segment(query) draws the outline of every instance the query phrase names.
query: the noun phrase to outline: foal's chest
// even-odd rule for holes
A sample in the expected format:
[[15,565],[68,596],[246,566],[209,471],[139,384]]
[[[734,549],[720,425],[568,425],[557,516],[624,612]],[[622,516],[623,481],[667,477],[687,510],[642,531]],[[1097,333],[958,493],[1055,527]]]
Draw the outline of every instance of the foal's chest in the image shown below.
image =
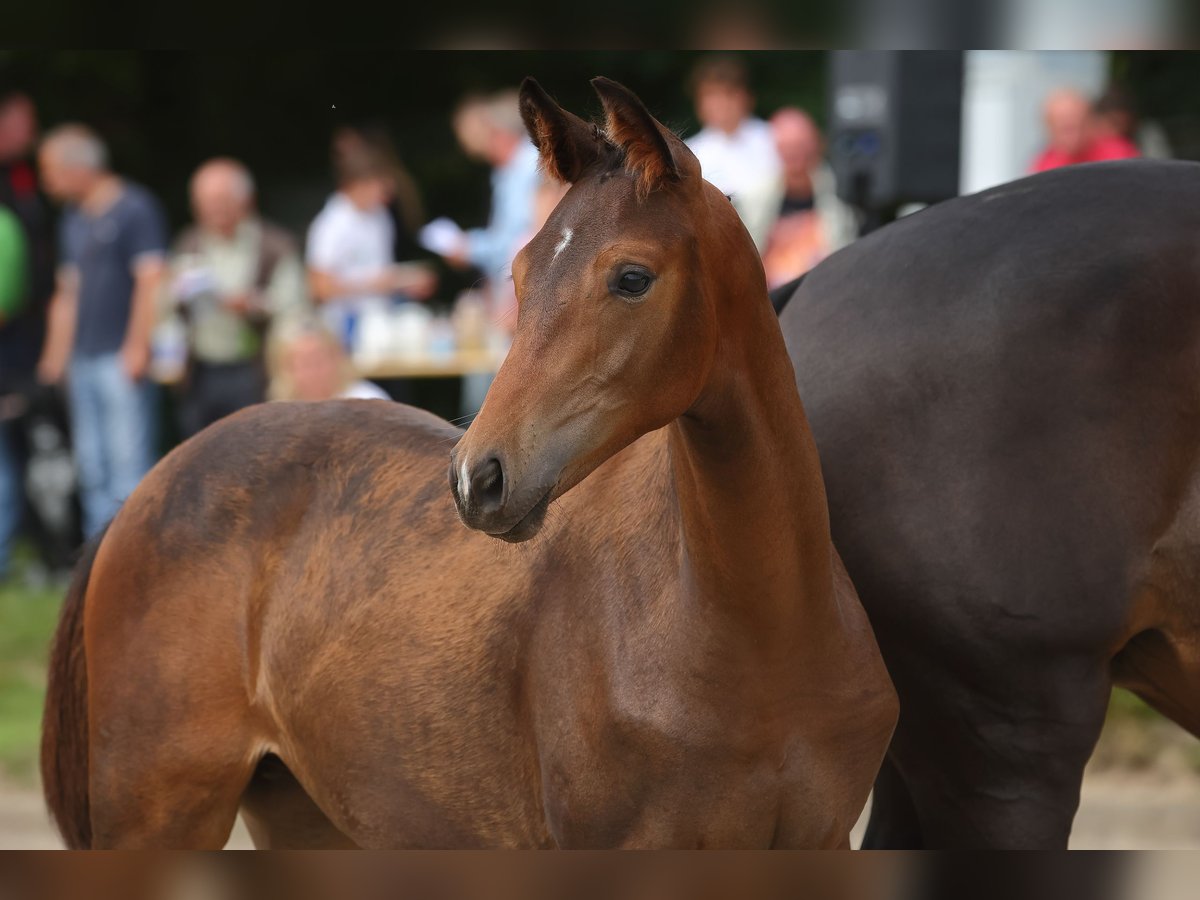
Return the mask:
[[[737,727],[738,716],[731,716],[729,730],[718,730],[703,719],[605,717],[558,732],[541,751],[543,806],[548,831],[556,843],[563,847],[767,848],[778,844],[820,846],[834,825],[819,811],[825,806],[806,777],[805,751],[794,742],[767,740],[760,734]],[[803,809],[817,809],[816,816],[796,816]]]
[[544,806],[548,829],[558,845],[565,847],[652,847],[656,848],[771,847],[781,800],[779,780],[769,766],[704,759],[690,759],[684,754],[655,754],[646,748],[627,745],[609,747],[609,752],[596,755],[590,764],[584,761],[549,761],[545,771]]

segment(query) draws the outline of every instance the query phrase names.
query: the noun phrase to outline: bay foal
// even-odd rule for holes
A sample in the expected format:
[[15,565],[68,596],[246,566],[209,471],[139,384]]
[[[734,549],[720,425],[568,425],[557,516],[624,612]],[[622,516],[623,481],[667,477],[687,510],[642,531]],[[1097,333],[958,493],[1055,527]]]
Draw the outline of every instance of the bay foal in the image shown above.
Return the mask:
[[467,434],[417,410],[374,402],[263,405],[212,428],[167,457],[129,500],[70,590],[54,652],[42,753],[47,800],[72,847],[222,846],[241,807],[258,846],[464,847],[469,846],[840,847],[863,805],[896,721],[896,701],[865,616],[830,540],[820,469],[754,247],[727,199],[701,179],[697,160],[625,88],[596,79],[608,119],[603,132],[559,108],[532,80],[522,86],[521,107],[547,173],[574,185],[513,267],[520,312],[513,349]]

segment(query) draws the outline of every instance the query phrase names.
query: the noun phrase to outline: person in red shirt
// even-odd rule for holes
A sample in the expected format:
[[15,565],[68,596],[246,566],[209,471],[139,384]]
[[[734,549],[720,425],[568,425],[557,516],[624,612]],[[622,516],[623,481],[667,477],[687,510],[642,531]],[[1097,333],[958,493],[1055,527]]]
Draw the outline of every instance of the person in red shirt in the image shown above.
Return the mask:
[[1059,89],[1050,94],[1044,103],[1043,112],[1049,145],[1038,155],[1031,167],[1031,172],[1040,172],[1066,165],[1138,157],[1140,153],[1135,145],[1117,129],[1108,117],[1100,115],[1084,95],[1074,89]]
[[1092,109],[1091,123],[1094,135],[1092,153],[1095,161],[1132,158],[1143,154],[1136,141],[1138,122],[1137,108],[1133,97],[1128,91],[1120,87],[1110,87],[1096,102]]

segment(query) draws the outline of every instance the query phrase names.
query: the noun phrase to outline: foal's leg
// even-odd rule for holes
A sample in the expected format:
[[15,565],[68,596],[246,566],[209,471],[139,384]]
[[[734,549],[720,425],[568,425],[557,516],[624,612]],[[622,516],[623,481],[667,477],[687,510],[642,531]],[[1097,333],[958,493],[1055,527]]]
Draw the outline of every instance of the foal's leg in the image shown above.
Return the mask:
[[231,717],[204,715],[189,723],[172,717],[152,722],[135,713],[126,721],[106,726],[109,735],[100,739],[94,728],[90,775],[90,797],[94,849],[221,849],[226,844],[236,819],[240,797],[255,768],[247,735]]
[[1026,647],[1026,654],[1010,654],[1008,667],[994,665],[985,680],[978,671],[957,679],[928,665],[915,682],[900,692],[908,700],[892,748],[892,759],[911,794],[925,847],[1065,849],[1078,803],[1083,770],[1101,731],[1111,688],[1104,665],[1099,660],[1063,660],[1047,653],[1042,661]]
[[225,651],[235,638],[221,632],[207,633],[202,627],[163,627],[152,612],[129,631],[131,636],[113,642],[98,633],[88,645],[89,695],[89,791],[94,848],[222,848],[234,824],[241,796],[263,751],[261,731],[255,724],[236,656]]
[[1169,635],[1163,631],[1155,629],[1144,631],[1133,637],[1113,661],[1114,676],[1118,684],[1133,691],[1146,702],[1194,736],[1200,737],[1200,634],[1183,634]]
[[257,849],[353,849],[357,846],[333,825],[282,761],[269,755],[259,766],[242,799],[242,817]]

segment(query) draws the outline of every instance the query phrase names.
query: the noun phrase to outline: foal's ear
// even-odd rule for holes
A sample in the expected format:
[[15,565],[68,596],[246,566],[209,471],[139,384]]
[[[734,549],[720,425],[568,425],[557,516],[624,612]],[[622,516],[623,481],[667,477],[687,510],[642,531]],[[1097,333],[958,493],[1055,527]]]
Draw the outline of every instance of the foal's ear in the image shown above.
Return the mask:
[[667,181],[676,181],[699,170],[698,162],[682,141],[653,117],[639,98],[623,85],[604,77],[596,77],[590,81],[602,101],[606,116],[606,128],[609,140],[624,150],[627,169],[638,178],[638,193],[643,197]]
[[547,175],[562,182],[574,183],[586,168],[598,158],[600,151],[599,141],[594,128],[578,117],[560,107],[532,77],[526,77],[520,86],[519,99],[520,111],[531,139],[539,152],[541,164]]

